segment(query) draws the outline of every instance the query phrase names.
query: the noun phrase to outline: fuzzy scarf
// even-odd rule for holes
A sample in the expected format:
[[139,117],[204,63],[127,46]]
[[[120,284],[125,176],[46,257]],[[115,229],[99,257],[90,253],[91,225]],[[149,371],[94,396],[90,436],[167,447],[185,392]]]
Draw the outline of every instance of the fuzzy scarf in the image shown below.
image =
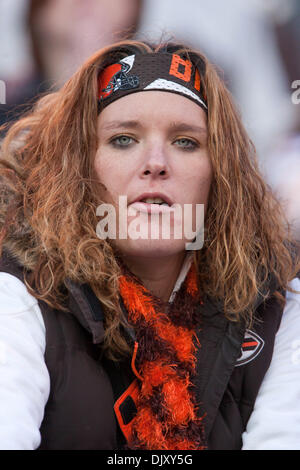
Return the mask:
[[129,449],[158,450],[201,450],[205,448],[202,420],[197,414],[197,408],[193,391],[194,387],[192,381],[195,374],[196,362],[195,356],[196,348],[200,346],[195,333],[195,328],[199,321],[197,307],[200,301],[195,267],[192,265],[172,304],[167,304],[152,296],[136,277],[127,272],[120,279],[120,293],[128,314],[128,321],[134,328],[138,345],[138,351],[135,360],[135,371],[139,381],[139,393],[137,401],[137,413],[133,421],[132,434],[129,444]]

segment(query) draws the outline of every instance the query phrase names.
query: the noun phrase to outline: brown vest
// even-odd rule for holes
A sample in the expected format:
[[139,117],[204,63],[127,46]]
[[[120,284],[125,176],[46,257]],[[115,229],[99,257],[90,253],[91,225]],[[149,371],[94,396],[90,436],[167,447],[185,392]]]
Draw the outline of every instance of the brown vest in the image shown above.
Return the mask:
[[[69,298],[69,313],[52,309],[43,302],[39,301],[46,329],[46,342],[45,361],[50,374],[51,387],[49,400],[46,405],[44,418],[40,429],[42,438],[40,449],[47,450],[108,450],[120,448],[122,440],[114,409],[114,403],[122,393],[125,398],[120,404],[118,411],[123,423],[129,424],[134,416],[135,412],[134,402],[126,391],[134,378],[129,361],[115,366],[101,357],[101,344],[104,335],[103,322],[103,312],[100,303],[88,286],[68,282]],[[220,306],[208,300],[201,307],[202,320],[198,334],[201,346],[197,354],[197,374],[195,382],[195,390],[201,416],[206,412],[205,427],[208,449],[240,449],[242,445],[241,437],[253,408],[259,388],[272,358],[275,334],[281,322],[282,309],[273,296],[265,302],[257,301],[256,320],[253,330],[262,343],[252,358],[246,352],[244,364],[241,358],[241,352],[256,341],[245,341],[245,327],[226,320]],[[4,253],[0,261],[0,270],[14,275],[23,281],[23,268],[8,254]]]

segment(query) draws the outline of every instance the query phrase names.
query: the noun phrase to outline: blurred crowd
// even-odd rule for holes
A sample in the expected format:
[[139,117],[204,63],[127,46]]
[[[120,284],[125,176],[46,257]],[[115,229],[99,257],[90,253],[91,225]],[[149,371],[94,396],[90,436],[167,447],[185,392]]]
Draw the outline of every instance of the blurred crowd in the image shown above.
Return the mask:
[[300,145],[300,92],[296,95],[299,99],[292,99],[296,84],[300,88],[300,0],[292,0],[179,0],[0,0],[0,85],[0,125],[14,120],[30,107],[38,95],[60,86],[70,77],[83,61],[99,48],[126,37],[138,38],[152,42],[171,39],[184,42],[205,53],[216,65],[230,90],[241,113],[246,127],[257,149],[260,165],[266,179],[281,199],[296,236],[300,240]]

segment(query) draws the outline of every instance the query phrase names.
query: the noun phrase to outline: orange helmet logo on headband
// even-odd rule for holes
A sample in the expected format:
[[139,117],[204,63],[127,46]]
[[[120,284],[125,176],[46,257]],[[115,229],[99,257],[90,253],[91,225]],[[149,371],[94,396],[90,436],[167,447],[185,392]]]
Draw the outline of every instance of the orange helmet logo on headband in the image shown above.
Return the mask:
[[127,75],[130,69],[130,65],[124,62],[113,64],[104,69],[99,78],[99,99],[105,99],[118,89],[125,90],[136,88],[139,86],[139,77],[132,75],[133,76]]
[[100,89],[99,99],[103,99],[107,97],[112,93],[114,89],[113,82],[113,78],[117,73],[121,71],[121,64],[117,63],[109,66],[103,71],[99,79]]

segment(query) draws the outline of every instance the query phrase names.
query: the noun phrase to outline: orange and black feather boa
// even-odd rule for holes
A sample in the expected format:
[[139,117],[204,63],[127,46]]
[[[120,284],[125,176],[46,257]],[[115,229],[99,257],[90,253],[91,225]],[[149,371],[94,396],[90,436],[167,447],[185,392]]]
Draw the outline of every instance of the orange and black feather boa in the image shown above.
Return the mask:
[[192,380],[195,374],[196,362],[195,356],[196,348],[200,346],[195,333],[195,326],[199,323],[197,307],[200,303],[196,271],[193,265],[172,304],[165,304],[150,294],[137,278],[127,271],[120,279],[120,293],[128,314],[128,321],[134,328],[138,345],[138,353],[135,361],[135,365],[139,379],[139,393],[137,401],[137,413],[134,419],[132,435],[129,445],[129,449],[167,450],[201,450],[205,448],[202,418],[197,415],[197,406],[195,400]]

